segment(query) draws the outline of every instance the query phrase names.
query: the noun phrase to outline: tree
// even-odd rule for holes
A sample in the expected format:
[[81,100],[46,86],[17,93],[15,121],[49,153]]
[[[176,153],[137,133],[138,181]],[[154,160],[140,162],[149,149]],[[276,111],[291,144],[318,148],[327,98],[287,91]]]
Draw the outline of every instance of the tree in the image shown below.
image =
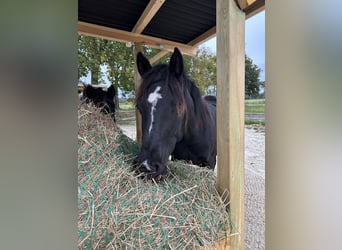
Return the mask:
[[[208,48],[204,47],[200,47],[197,52],[195,57],[184,55],[183,60],[185,71],[189,78],[195,82],[199,88],[202,94],[216,94],[212,93],[212,89],[216,87],[216,56],[212,54]],[[169,53],[160,59],[157,63],[168,63],[172,54],[173,53]],[[144,52],[150,58],[159,52],[158,50],[151,49]]]
[[247,56],[245,56],[245,95],[247,99],[250,98],[255,98],[259,96],[260,88],[261,87],[263,83],[259,80],[261,70],[258,66],[254,64],[252,59]]
[[216,75],[216,56],[211,53],[209,49],[205,47],[199,48],[195,57],[184,56],[185,66],[188,72],[189,77],[196,82],[202,94],[214,94],[212,90],[215,89],[216,84],[217,80]]
[[116,42],[108,40],[80,35],[78,38],[78,57],[79,61],[78,72],[78,77],[86,76],[90,70],[91,74],[91,84],[96,85],[100,83],[104,83],[104,76],[106,76],[115,89],[117,94],[115,95],[117,108],[118,108],[118,90],[120,89],[124,94],[133,90],[134,90],[134,65],[132,48],[126,47],[124,43]]
[[[118,93],[119,87],[123,94],[131,92],[134,90],[134,72],[133,47],[126,47],[125,43],[116,42],[112,42],[108,44],[107,51],[106,55],[107,77],[109,81],[113,84],[117,93]],[[117,109],[119,108],[118,103],[118,95],[116,95],[116,102]]]
[[109,41],[104,39],[96,38],[80,35],[78,37],[78,56],[79,62],[78,73],[79,77],[88,75],[87,74],[89,70],[91,73],[91,84],[96,85],[101,83],[102,76],[101,65],[105,62],[106,48],[107,44]]

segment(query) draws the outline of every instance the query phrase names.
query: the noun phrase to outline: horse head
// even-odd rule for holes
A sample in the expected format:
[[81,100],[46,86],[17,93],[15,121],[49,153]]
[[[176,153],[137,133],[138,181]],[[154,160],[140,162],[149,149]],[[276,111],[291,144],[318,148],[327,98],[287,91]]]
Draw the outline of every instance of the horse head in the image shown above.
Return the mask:
[[147,58],[140,52],[137,56],[137,66],[142,79],[141,85],[137,95],[136,106],[140,113],[142,118],[142,141],[141,150],[136,160],[135,165],[140,171],[147,173],[149,177],[155,178],[166,174],[166,165],[169,157],[173,151],[176,144],[183,136],[184,119],[185,115],[185,111],[182,81],[184,68],[183,67],[183,59],[179,50],[176,47],[171,57],[169,65],[163,64],[152,67]]
[[115,116],[114,118],[115,110],[115,101],[114,103],[115,89],[113,85],[111,85],[106,91],[99,87],[95,87],[91,85],[86,85],[84,87],[82,100],[87,103],[91,102],[92,103],[96,106],[102,108],[102,110],[106,113],[111,114],[115,122]]

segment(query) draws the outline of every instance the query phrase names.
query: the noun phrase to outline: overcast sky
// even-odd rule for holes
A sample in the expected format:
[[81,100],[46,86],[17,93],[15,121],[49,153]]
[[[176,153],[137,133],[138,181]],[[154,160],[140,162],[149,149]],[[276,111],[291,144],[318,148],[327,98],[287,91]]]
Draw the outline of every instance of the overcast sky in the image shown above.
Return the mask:
[[[248,57],[250,57],[257,66],[263,70],[260,75],[260,79],[263,80],[265,79],[265,21],[265,10],[256,15],[246,20],[246,32],[245,37],[246,45],[245,43],[246,49],[246,53]],[[216,53],[216,37],[201,45],[210,48],[212,52]]]

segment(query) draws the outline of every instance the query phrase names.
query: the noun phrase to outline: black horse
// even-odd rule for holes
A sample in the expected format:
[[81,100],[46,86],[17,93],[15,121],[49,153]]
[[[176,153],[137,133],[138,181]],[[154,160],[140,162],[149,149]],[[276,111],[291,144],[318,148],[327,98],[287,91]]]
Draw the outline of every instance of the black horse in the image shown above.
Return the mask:
[[113,85],[110,86],[106,91],[99,87],[95,87],[91,85],[85,85],[83,91],[82,101],[87,103],[91,102],[92,103],[96,106],[102,108],[102,111],[106,113],[110,114],[114,121],[115,123],[115,104],[114,100],[115,94],[115,89]]
[[142,81],[136,97],[136,106],[142,117],[142,143],[139,155],[134,162],[134,167],[140,171],[146,173],[149,178],[154,178],[158,179],[167,173],[166,167],[169,156],[174,160],[178,159],[189,161],[196,165],[209,167],[211,169],[215,169],[216,159],[216,96],[208,96],[202,97],[198,88],[194,82],[187,77],[184,71],[183,60],[182,56],[179,50],[175,48],[169,64],[170,65],[162,64],[152,67],[147,58],[140,52],[137,56],[137,65]]

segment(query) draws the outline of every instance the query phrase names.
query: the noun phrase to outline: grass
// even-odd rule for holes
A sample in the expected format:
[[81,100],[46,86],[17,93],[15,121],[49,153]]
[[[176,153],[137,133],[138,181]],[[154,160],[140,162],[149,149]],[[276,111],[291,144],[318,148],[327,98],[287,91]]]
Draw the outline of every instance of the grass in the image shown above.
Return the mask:
[[265,105],[255,105],[251,106],[249,105],[245,105],[245,113],[250,114],[264,114],[265,110]]
[[245,99],[245,103],[246,105],[253,104],[251,105],[260,104],[265,104],[265,99],[247,99],[246,101]]
[[245,120],[245,125],[255,125],[253,124],[265,126],[265,121],[261,121],[251,120]]
[[130,110],[135,108],[133,104],[131,103],[126,103],[122,104],[119,104],[120,109],[125,110]]
[[265,99],[248,99],[250,100],[245,100],[245,113],[250,114],[264,114],[265,112]]
[[[249,100],[245,100],[245,113],[248,114],[264,114],[265,112],[265,99],[247,99]],[[134,110],[134,104],[130,103],[123,103],[125,104],[120,104],[120,109],[123,110]],[[257,121],[253,121],[249,120],[251,121],[246,121],[246,122],[246,124],[258,124],[261,122]],[[251,122],[249,123],[247,123],[247,122]]]

